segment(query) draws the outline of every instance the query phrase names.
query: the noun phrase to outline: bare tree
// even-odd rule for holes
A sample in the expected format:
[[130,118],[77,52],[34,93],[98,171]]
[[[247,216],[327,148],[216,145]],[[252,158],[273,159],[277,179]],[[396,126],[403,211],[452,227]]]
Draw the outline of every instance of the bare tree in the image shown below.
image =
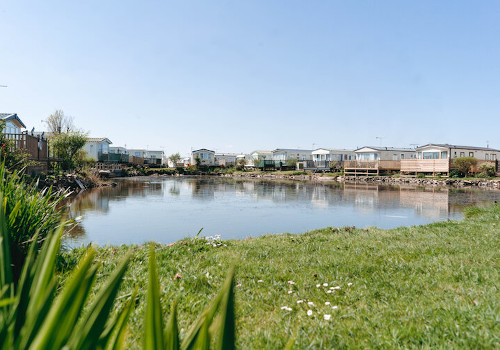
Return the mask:
[[57,110],[47,118],[46,122],[48,129],[49,133],[56,134],[67,133],[74,130],[73,118],[69,116],[65,116],[64,111],[62,110]]

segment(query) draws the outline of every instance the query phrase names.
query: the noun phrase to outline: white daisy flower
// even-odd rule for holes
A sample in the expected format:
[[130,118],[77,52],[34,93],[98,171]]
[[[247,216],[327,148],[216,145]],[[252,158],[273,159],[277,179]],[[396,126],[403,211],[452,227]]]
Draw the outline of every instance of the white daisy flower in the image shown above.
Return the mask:
[[350,286],[354,283],[349,282],[347,285]]
[[333,311],[334,310],[338,309],[338,306],[332,306]]
[[288,294],[292,294],[293,292],[294,291],[290,290],[289,289]]
[[309,300],[308,305],[313,306],[314,306],[314,304],[311,300],[310,302]]
[[324,316],[324,320],[328,320],[327,321],[331,319],[331,315],[329,314],[325,314]]
[[324,288],[325,287],[328,287],[328,283],[323,283]]
[[259,280],[256,282],[260,283],[263,283],[263,280]]
[[288,280],[288,284],[293,285],[295,284],[295,282],[290,280],[289,282]]
[[318,289],[321,285],[322,284],[316,284],[316,286]]
[[297,304],[303,303],[303,300],[297,300]]
[[324,305],[328,305],[332,304],[328,301],[324,303],[326,304]]
[[308,316],[312,316],[313,313],[312,310],[308,310],[307,313]]

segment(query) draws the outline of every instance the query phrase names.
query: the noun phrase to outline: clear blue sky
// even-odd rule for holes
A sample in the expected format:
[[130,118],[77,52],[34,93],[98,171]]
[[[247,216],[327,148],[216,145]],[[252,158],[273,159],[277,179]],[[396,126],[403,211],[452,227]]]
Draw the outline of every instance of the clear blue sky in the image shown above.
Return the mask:
[[406,146],[431,142],[461,144],[500,147],[500,1],[303,1],[286,0],[180,1],[49,1],[1,0],[0,5],[0,85],[9,85],[0,89],[0,112],[16,112],[29,128],[43,129],[42,121],[57,108],[74,117],[75,123],[95,137],[107,136],[116,146],[162,148],[169,154],[204,147],[223,152],[249,152],[256,149],[329,147],[344,148],[380,144],[394,146]]

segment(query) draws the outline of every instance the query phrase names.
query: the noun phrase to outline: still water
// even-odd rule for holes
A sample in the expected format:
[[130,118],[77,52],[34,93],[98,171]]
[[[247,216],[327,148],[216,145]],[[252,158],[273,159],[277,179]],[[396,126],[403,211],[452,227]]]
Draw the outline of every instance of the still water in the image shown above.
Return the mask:
[[70,216],[79,220],[79,224],[65,243],[73,246],[93,242],[100,245],[139,244],[149,241],[170,243],[195,234],[203,227],[202,236],[221,234],[223,239],[253,237],[269,233],[299,233],[318,228],[350,226],[363,227],[376,226],[386,228],[415,225],[450,219],[461,219],[464,208],[471,205],[482,205],[500,200],[500,191],[489,190],[411,187],[364,184],[321,184],[305,182],[282,182],[259,180],[242,180],[218,178],[141,178],[118,180],[118,186],[83,192],[70,203]]

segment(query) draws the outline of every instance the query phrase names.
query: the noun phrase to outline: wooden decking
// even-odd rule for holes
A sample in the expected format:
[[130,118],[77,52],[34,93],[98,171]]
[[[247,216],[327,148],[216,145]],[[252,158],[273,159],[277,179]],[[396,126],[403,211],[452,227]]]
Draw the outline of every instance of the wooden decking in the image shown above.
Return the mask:
[[344,173],[347,175],[364,176],[368,176],[372,175],[377,176],[383,173],[391,171],[400,171],[401,167],[401,161],[383,160],[379,160],[375,161],[344,161]]
[[431,173],[433,174],[438,173],[449,173],[452,164],[451,160],[447,159],[405,159],[401,161],[401,173]]
[[44,161],[48,161],[48,145],[46,139],[40,139],[37,137],[30,135],[26,132],[19,134],[5,134],[5,137],[13,142],[15,149],[19,149],[25,151],[29,156],[29,160]]

